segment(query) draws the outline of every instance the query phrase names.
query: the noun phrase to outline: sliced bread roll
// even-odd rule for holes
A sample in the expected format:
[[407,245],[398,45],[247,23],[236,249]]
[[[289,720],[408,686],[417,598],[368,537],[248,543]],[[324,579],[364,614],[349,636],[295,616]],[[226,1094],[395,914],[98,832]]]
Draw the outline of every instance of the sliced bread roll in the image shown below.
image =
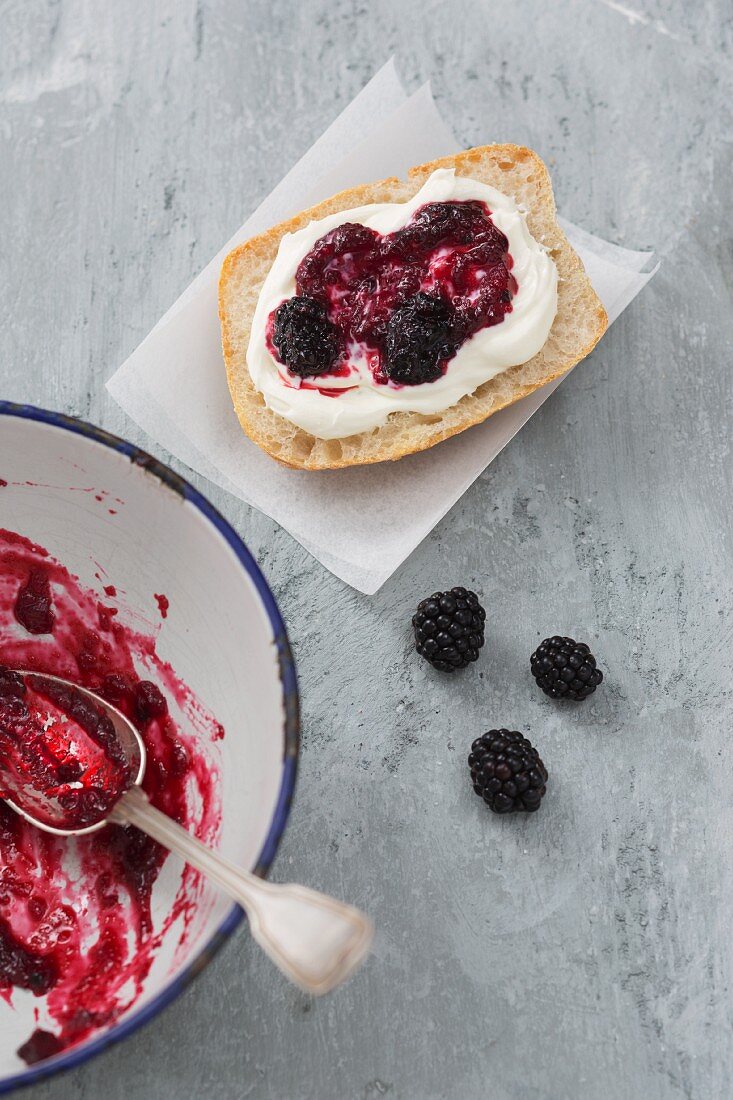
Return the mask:
[[[279,462],[291,467],[312,470],[336,468],[394,460],[432,446],[476,424],[561,375],[590,353],[608,326],[606,313],[591,285],[580,260],[559,228],[550,178],[544,163],[532,150],[509,144],[483,146],[412,168],[406,181],[392,178],[346,190],[276,226],[236,248],[225,259],[220,278],[219,307],[228,384],[240,423],[248,436]],[[499,374],[443,412],[428,415],[411,412],[393,412],[384,426],[340,439],[319,440],[269,409],[251,381],[246,358],[251,326],[260,290],[278,251],[282,236],[335,212],[374,202],[398,202],[410,199],[436,169],[453,167],[457,174],[481,181],[508,195],[528,211],[527,225],[533,237],[548,248],[558,270],[558,311],[543,350],[527,362]]]

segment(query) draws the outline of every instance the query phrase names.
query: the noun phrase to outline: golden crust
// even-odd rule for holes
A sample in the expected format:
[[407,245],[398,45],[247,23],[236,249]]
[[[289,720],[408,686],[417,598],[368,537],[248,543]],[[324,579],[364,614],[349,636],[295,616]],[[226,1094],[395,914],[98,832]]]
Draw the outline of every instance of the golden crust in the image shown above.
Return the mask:
[[[545,164],[530,148],[506,144],[480,147],[411,168],[406,181],[390,178],[343,191],[236,247],[223,262],[219,287],[219,311],[228,384],[240,423],[251,439],[280,463],[296,469],[329,469],[394,460],[430,447],[481,422],[488,417],[562,375],[589,354],[607,328],[607,316],[584,271],[583,265],[557,224],[551,183]],[[407,201],[435,169],[452,166],[458,174],[481,180],[512,196],[527,209],[530,233],[548,247],[559,271],[558,311],[545,347],[532,360],[498,375],[440,415],[394,412],[384,426],[340,440],[318,440],[268,409],[251,381],[245,358],[252,320],[260,289],[276,256],[282,236],[337,211],[373,202]]]

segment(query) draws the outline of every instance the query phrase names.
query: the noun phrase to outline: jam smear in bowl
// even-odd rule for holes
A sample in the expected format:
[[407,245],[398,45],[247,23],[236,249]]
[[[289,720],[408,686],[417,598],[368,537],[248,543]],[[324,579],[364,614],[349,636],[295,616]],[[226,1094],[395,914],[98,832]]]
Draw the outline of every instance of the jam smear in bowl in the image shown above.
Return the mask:
[[[297,757],[297,694],[285,629],[262,576],[231,528],[195,491],[152,459],[95,429],[38,411],[0,405],[0,467],[3,505],[0,535],[0,766],[0,792],[16,802],[20,782],[56,796],[79,826],[99,820],[130,781],[106,723],[71,694],[56,693],[42,674],[60,677],[98,694],[136,724],[148,756],[143,787],[152,804],[238,865],[266,872],[285,823]],[[0,798],[0,1085],[30,1081],[45,1058],[59,1068],[131,1030],[169,1001],[241,919],[241,912],[190,868],[133,827],[110,824],[80,837],[56,837],[31,826]],[[80,752],[85,778],[77,776]],[[13,670],[25,670],[20,686]]]
[[[60,562],[16,532],[0,529],[0,792],[51,826],[58,822],[44,817],[44,802],[51,791],[64,811],[64,828],[84,828],[104,818],[131,779],[111,722],[79,694],[43,678],[42,672],[67,676],[104,697],[114,694],[115,706],[138,723],[149,754],[147,790],[152,802],[211,841],[219,828],[219,775],[215,760],[177,722],[159,687],[140,676],[135,657],[145,655],[174,698],[185,699],[188,691],[155,657],[154,640],[127,628],[107,600],[82,587]],[[14,987],[45,995],[50,1030],[61,1049],[90,1035],[102,1024],[114,1021],[139,995],[159,939],[175,921],[189,921],[202,885],[186,867],[173,907],[160,930],[154,930],[150,896],[168,853],[137,830],[111,825],[93,835],[67,839],[43,835],[0,801],[0,993],[12,1002]],[[30,580],[50,604],[42,613],[35,607],[30,621],[36,626],[44,615],[48,630],[30,632],[21,607]],[[206,716],[212,744],[218,729],[212,716]],[[19,668],[37,672],[21,678],[11,670]],[[84,770],[86,785],[78,785]]]

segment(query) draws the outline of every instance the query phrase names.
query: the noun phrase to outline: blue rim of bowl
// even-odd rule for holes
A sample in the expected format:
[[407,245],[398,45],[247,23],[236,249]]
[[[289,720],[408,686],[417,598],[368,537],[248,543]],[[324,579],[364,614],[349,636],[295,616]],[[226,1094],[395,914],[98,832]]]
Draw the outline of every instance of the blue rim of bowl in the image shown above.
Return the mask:
[[[300,740],[299,697],[295,665],[285,626],[272,593],[260,569],[243,541],[229,523],[197,489],[166,465],[138,447],[104,430],[79,419],[33,406],[0,400],[0,415],[38,421],[81,436],[126,456],[135,465],[140,466],[197,508],[229,545],[252,582],[268,616],[276,646],[283,691],[284,719],[284,748],[282,777],[277,801],[266,839],[260,852],[254,873],[263,878],[267,876],[287,824],[295,786]],[[39,1063],[18,1074],[0,1080],[0,1095],[83,1064],[110,1046],[126,1038],[151,1020],[174,1000],[210,962],[245,916],[239,905],[234,905],[206,945],[176,978],[147,1004],[96,1038],[65,1053]]]

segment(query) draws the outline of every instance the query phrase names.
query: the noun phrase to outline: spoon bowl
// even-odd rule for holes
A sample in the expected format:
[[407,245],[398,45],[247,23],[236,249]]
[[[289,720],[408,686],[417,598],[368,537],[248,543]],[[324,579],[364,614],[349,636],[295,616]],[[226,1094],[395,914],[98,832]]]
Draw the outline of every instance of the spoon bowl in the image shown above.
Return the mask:
[[[22,678],[32,676],[35,682],[48,682],[72,688],[108,716],[114,725],[115,733],[130,766],[133,787],[141,785],[145,774],[147,759],[146,748],[140,733],[124,714],[96,693],[55,675],[27,670],[16,670]],[[52,825],[35,817],[26,809],[11,798],[5,798],[6,804],[17,814],[36,827],[52,835],[69,837],[87,835],[103,829],[108,823],[106,819],[85,827],[71,829]],[[58,814],[63,820],[63,810],[48,799],[47,805],[49,816]]]

